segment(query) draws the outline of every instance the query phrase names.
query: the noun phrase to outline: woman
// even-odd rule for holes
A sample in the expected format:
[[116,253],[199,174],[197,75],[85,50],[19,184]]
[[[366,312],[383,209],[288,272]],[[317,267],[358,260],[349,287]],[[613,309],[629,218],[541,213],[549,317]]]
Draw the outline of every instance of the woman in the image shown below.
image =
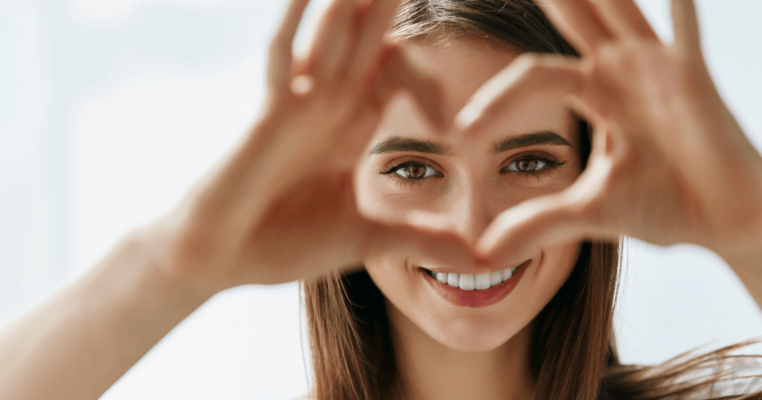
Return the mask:
[[[155,223],[130,233],[93,271],[5,331],[0,338],[0,398],[96,398],[181,320],[219,290],[246,283],[266,284],[302,280],[309,322],[315,375],[313,399],[577,398],[662,398],[671,394],[705,398],[760,390],[749,385],[732,394],[722,378],[740,371],[725,350],[652,368],[619,366],[611,323],[616,287],[619,236],[628,235],[659,244],[693,242],[721,254],[761,305],[762,161],[720,99],[703,64],[692,1],[672,0],[676,42],[664,46],[630,0],[544,0],[542,10],[528,1],[406,1],[398,10],[396,1],[331,1],[305,58],[293,60],[290,46],[307,0],[292,0],[271,44],[266,102],[249,134],[219,166],[195,186],[181,205]],[[571,45],[567,44],[546,19],[543,10]],[[393,19],[392,36],[384,35]]]

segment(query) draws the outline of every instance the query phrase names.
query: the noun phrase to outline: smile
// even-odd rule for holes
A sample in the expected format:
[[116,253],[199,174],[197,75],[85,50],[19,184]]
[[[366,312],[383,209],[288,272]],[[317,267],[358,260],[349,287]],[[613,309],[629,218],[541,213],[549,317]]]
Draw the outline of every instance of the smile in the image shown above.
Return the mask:
[[497,285],[509,279],[518,270],[521,265],[488,273],[475,275],[473,274],[444,273],[431,271],[424,268],[431,276],[440,282],[450,286],[459,288],[463,290],[485,290]]
[[432,271],[421,267],[419,269],[426,282],[441,296],[449,302],[457,306],[474,308],[487,306],[498,302],[508,295],[518,283],[531,261],[530,259],[517,266],[489,273],[475,275],[471,274],[445,273]]

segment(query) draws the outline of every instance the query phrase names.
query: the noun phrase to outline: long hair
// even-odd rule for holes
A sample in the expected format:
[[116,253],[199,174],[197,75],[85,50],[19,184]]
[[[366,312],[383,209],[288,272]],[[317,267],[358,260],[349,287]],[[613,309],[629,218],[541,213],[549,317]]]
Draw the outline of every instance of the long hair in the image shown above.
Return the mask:
[[[613,326],[622,241],[616,243],[597,241],[585,242],[570,277],[535,319],[530,344],[530,371],[535,379],[537,399],[545,400],[613,398],[620,399],[655,399],[673,395],[712,394],[706,390],[730,373],[726,369],[702,379],[681,379],[704,368],[721,365],[733,356],[728,353],[744,344],[729,347],[697,357],[683,355],[658,366],[625,366],[620,364],[617,354]],[[311,397],[315,400],[380,400],[399,396],[398,372],[383,295],[365,270],[349,274],[335,273],[301,283],[307,319],[313,370]],[[528,0],[404,0],[397,13],[392,29],[394,36],[400,39],[414,39],[433,43],[466,37],[482,39],[499,47],[517,52],[554,53],[577,57],[577,53],[554,28],[538,6]],[[590,128],[580,119],[579,130],[581,142],[580,156],[584,167],[590,153]],[[758,397],[721,397],[726,398],[762,398]]]

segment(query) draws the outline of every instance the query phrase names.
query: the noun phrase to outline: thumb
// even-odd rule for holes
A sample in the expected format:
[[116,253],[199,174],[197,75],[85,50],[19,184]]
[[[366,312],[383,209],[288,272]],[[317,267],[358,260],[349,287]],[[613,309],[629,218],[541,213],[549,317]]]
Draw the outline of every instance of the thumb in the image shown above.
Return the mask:
[[434,127],[442,131],[446,130],[449,125],[444,110],[442,90],[437,80],[419,65],[415,63],[402,45],[389,43],[382,52],[382,61],[379,66],[380,69],[373,86],[375,92],[374,94],[381,104],[386,104],[400,89],[409,91],[421,108],[424,114],[432,123]]
[[492,265],[512,264],[530,257],[533,250],[540,246],[549,246],[581,240],[594,234],[594,227],[585,215],[586,206],[579,200],[573,200],[569,193],[570,188],[565,191],[532,199],[519,204],[501,213],[487,228],[477,244],[476,250],[486,258]]

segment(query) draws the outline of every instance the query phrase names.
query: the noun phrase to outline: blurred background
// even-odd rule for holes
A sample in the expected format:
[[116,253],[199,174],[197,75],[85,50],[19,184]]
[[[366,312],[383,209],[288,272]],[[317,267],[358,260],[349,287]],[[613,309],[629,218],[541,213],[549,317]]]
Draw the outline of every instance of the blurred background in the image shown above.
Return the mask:
[[[153,220],[178,202],[191,185],[233,146],[251,122],[260,104],[264,79],[265,47],[285,9],[286,1],[246,0],[1,0],[0,5],[0,326],[8,323],[94,265],[130,229]],[[273,286],[243,286],[219,294],[186,319],[104,395],[103,399],[290,399],[307,391],[309,356],[296,283]],[[629,239],[625,273],[616,322],[621,357],[625,362],[656,363],[702,344],[707,349],[762,335],[762,314],[730,269],[713,253],[695,246],[684,245],[662,248]],[[707,62],[721,93],[757,148],[762,150],[762,46],[762,2],[755,0],[697,0]],[[661,36],[668,41],[672,38],[668,0],[637,1]],[[300,32],[296,44],[301,47],[325,1],[313,0],[307,11],[308,24]]]

